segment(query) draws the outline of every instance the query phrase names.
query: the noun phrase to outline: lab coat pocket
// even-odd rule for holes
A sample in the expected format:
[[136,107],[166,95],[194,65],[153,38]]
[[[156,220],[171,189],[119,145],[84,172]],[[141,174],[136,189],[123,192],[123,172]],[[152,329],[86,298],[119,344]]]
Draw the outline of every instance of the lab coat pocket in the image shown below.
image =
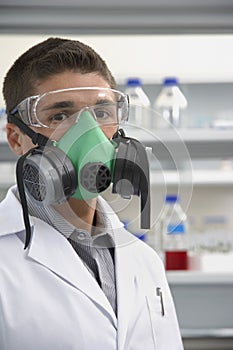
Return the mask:
[[146,297],[149,310],[151,315],[157,314],[163,317],[165,316],[165,309],[163,292],[161,288],[160,287],[156,287],[151,295],[147,296]]
[[173,324],[172,326],[173,313],[169,298],[166,297],[165,293],[161,287],[155,287],[152,293],[146,296],[146,301],[150,316],[151,327],[153,338],[155,345],[155,349],[162,350],[173,349],[172,339],[169,339],[169,337],[173,338]]

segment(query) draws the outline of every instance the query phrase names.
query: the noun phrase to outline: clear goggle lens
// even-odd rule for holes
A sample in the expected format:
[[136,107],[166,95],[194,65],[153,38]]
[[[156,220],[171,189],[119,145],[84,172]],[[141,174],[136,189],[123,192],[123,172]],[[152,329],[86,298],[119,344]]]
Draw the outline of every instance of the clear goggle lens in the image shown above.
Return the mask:
[[28,125],[40,127],[45,127],[54,129],[71,127],[78,119],[80,114],[83,110],[88,108],[100,126],[117,125],[127,121],[128,117],[128,100],[127,95],[116,90],[105,88],[71,88],[73,89],[68,89],[52,91],[39,96],[33,96],[26,99],[19,104],[17,108],[23,121]]

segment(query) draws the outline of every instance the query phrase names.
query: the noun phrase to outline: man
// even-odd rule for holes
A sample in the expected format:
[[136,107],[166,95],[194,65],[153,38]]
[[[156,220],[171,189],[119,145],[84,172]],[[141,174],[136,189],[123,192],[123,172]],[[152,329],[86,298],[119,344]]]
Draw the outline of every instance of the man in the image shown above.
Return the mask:
[[[65,194],[65,181],[69,180],[72,165],[67,158],[77,157],[94,139],[102,140],[94,145],[98,148],[103,143],[104,149],[109,148],[110,158],[114,143],[112,139],[117,132],[120,119],[126,119],[128,98],[116,90],[116,83],[105,63],[91,48],[77,41],[57,38],[50,38],[28,50],[17,60],[6,75],[3,91],[8,114],[7,135],[10,147],[22,160],[17,169],[18,185],[11,188],[0,206],[1,229],[0,238],[0,350],[50,350],[54,349],[107,350],[135,350],[140,349],[179,350],[183,349],[174,307],[162,262],[151,248],[128,233],[106,202],[86,185],[86,174],[80,184],[75,183],[70,194]],[[57,160],[62,164],[67,162],[66,174],[56,177],[60,167],[56,165]],[[45,182],[46,194],[37,188],[36,178]],[[69,149],[76,144],[79,151],[70,156]],[[45,169],[45,175],[31,174],[38,165],[38,172]],[[54,189],[49,181],[50,176],[56,176]],[[85,164],[85,156],[90,152],[84,151],[82,160]],[[60,159],[60,153],[64,153],[69,156]],[[44,147],[46,141],[49,147]]]

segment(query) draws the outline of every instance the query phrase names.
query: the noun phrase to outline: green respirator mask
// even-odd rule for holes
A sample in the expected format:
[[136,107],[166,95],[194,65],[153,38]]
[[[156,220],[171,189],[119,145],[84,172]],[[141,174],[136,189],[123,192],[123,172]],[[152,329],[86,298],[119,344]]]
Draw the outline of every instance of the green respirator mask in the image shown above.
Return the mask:
[[89,111],[83,111],[77,123],[67,131],[63,137],[59,141],[54,143],[54,145],[63,151],[69,159],[73,165],[77,181],[77,186],[75,186],[75,191],[72,196],[77,199],[89,199],[97,196],[101,192],[105,190],[111,184],[115,161],[116,151],[116,143],[113,141],[109,141]]
[[75,124],[57,141],[52,141],[31,129],[20,120],[13,116],[10,120],[31,138],[33,143],[37,146],[18,159],[16,170],[17,182],[22,205],[26,230],[26,236],[25,249],[28,245],[31,237],[31,229],[28,214],[27,199],[26,195],[35,203],[40,206],[46,206],[60,204],[72,197],[81,200],[87,200],[96,197],[112,184],[112,192],[118,194],[123,198],[130,199],[133,194],[141,197],[141,228],[150,228],[150,197],[149,164],[147,149],[136,139],[126,137],[122,129],[118,130],[111,140],[107,138],[92,115],[88,110],[84,110]]

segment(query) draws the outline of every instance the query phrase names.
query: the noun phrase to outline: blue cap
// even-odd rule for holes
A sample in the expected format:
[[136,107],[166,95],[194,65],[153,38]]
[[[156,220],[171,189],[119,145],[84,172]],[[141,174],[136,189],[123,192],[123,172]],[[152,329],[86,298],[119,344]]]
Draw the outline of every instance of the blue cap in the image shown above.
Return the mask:
[[166,86],[177,86],[179,83],[177,78],[173,77],[167,77],[169,78],[165,78],[163,81],[163,85]]
[[147,237],[146,233],[133,233],[134,236],[143,241],[146,241]]
[[173,202],[173,203],[177,201],[178,201],[178,196],[176,195],[167,195],[165,199],[166,202]]
[[141,80],[138,78],[128,78],[126,84],[128,85],[126,86],[134,87],[141,86],[142,84]]

